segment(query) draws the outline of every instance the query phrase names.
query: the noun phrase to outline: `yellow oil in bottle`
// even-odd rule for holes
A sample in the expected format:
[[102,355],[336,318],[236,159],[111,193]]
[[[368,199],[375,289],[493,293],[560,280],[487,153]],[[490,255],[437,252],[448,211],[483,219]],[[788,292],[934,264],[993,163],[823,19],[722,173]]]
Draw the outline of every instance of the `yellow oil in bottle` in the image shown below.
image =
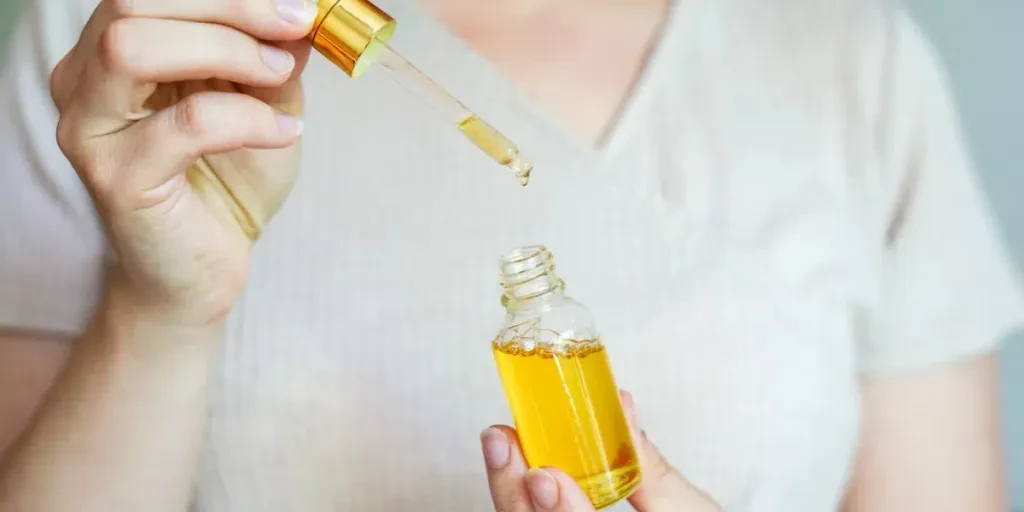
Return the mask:
[[640,483],[641,471],[605,349],[598,339],[573,344],[557,353],[547,348],[525,349],[523,344],[515,341],[502,345],[493,342],[492,348],[525,456],[530,467],[550,466],[563,470],[577,481],[597,509],[605,508],[628,497]]
[[459,123],[459,127],[462,133],[479,148],[496,162],[501,165],[510,168],[518,179],[521,186],[525,187],[529,182],[530,176],[533,166],[530,162],[522,158],[515,144],[477,115],[471,115]]

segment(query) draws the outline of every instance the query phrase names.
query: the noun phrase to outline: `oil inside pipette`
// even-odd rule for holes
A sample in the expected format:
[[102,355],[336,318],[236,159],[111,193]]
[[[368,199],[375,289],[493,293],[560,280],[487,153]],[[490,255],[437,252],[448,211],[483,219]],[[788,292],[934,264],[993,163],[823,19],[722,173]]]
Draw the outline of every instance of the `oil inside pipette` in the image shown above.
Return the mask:
[[506,137],[474,113],[458,124],[463,135],[500,165],[510,168],[518,179],[520,185],[524,187],[528,185],[533,166],[531,162],[523,158],[514,144]]
[[412,64],[382,41],[375,39],[371,43],[371,47],[367,49],[384,68],[390,71],[389,75],[407,90],[415,95],[456,124],[463,135],[497,163],[512,170],[521,186],[525,187],[529,182],[533,164],[521,156],[516,145],[500,132],[469,109]]

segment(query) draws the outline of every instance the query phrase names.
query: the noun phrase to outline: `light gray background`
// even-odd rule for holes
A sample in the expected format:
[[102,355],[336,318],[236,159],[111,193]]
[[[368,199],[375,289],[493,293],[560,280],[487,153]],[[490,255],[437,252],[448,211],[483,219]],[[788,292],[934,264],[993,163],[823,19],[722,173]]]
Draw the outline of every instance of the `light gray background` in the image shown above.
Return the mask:
[[[951,72],[970,140],[989,194],[994,203],[1009,244],[1020,264],[1024,266],[1024,177],[1024,127],[1024,49],[1024,0],[918,0],[909,2],[911,9],[937,44]],[[1005,427],[1008,456],[1010,460],[1012,504],[1024,512],[1024,333],[1019,333],[1010,343],[1003,356],[1004,376]],[[27,0],[0,0],[0,46],[13,22],[17,9]]]

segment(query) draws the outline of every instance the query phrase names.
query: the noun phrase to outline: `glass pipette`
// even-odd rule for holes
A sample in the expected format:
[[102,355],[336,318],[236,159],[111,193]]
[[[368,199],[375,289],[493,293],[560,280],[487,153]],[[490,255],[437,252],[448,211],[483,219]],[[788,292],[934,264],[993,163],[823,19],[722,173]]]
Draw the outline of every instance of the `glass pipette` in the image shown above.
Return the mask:
[[473,112],[386,44],[374,37],[365,53],[375,56],[374,61],[389,71],[389,75],[404,88],[432,107],[460,129],[464,136],[500,165],[507,167],[513,171],[521,186],[527,186],[533,168],[532,163],[521,156],[518,149],[514,143]]
[[384,67],[401,86],[437,110],[460,129],[461,133],[500,165],[508,167],[514,172],[522,186],[527,185],[533,165],[520,155],[517,147],[506,137],[467,108],[387,45],[398,23],[370,0],[315,0],[317,12],[314,27],[309,36],[313,47],[353,78],[359,76],[375,63]]

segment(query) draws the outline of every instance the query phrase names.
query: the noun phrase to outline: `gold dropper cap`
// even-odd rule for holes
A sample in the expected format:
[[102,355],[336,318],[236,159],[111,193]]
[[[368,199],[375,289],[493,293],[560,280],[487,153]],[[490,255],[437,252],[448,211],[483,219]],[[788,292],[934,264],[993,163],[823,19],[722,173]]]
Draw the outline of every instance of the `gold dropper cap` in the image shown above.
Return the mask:
[[388,44],[396,29],[396,21],[388,14],[368,0],[316,0],[318,13],[309,37],[312,46],[351,77],[358,77],[379,60],[381,65],[390,71],[392,77],[412,92],[450,118],[451,122],[456,123],[463,134],[496,162],[513,170],[523,187],[527,185],[533,165],[520,156],[518,148],[503,135],[467,108],[414,66],[392,50]]
[[370,67],[380,49],[378,45],[370,45],[374,38],[386,44],[395,32],[396,20],[368,0],[318,0],[317,5],[318,13],[310,37],[313,47],[352,77],[358,77]]

